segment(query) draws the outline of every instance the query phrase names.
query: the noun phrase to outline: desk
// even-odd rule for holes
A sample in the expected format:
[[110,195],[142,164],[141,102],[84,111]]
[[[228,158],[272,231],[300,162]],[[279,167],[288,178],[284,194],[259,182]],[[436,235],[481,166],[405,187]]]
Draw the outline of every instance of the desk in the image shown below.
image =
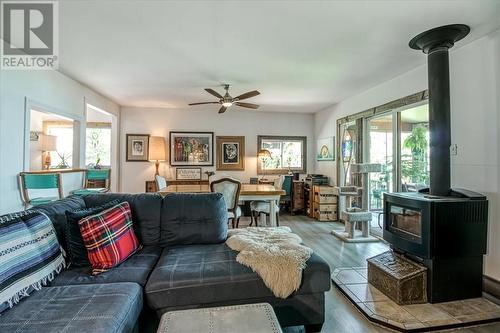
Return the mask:
[[[270,207],[271,207],[269,218],[270,226],[276,226],[276,212],[275,207],[278,202],[279,204],[280,196],[287,193],[283,190],[274,188],[274,186],[266,184],[242,184],[239,200],[244,201],[267,201],[271,203]],[[165,188],[160,189],[158,192],[162,195],[166,195],[172,193],[210,193],[210,185],[170,185]],[[261,215],[261,221],[265,220],[264,214]]]

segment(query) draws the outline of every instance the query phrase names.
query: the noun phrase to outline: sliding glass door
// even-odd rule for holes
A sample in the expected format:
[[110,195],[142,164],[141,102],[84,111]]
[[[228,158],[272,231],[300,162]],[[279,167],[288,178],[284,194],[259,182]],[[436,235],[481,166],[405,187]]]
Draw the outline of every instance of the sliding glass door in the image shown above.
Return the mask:
[[352,120],[341,124],[338,126],[339,134],[339,166],[340,164],[338,177],[340,186],[352,185],[356,185],[356,179],[353,179],[350,170],[350,166],[355,163],[357,163],[360,154],[359,150],[360,136],[360,120]]
[[390,113],[372,117],[367,119],[368,149],[368,159],[369,163],[381,164],[381,173],[369,173],[369,210],[382,210],[382,193],[387,192],[392,192],[393,188],[394,172],[395,171],[393,158],[394,142],[394,113]]
[[369,174],[369,208],[374,211],[382,209],[382,196],[384,192],[403,191],[416,191],[429,185],[429,142],[428,119],[428,104],[426,103],[414,107],[392,110],[385,113],[365,118],[366,130],[365,134],[366,138],[364,150],[365,156],[364,160],[370,163],[377,163],[381,165],[382,172]]
[[428,104],[427,104],[408,109],[400,112],[400,125],[399,144],[400,166],[400,179],[399,190],[404,192],[409,191],[417,191],[422,188],[429,186],[429,133],[428,126],[429,122],[428,115]]

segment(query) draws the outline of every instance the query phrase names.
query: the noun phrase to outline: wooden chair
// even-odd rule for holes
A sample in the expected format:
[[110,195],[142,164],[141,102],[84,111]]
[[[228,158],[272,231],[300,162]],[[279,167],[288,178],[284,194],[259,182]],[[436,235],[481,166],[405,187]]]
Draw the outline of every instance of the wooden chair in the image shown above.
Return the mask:
[[[262,213],[268,216],[270,215],[271,203],[267,201],[250,201],[251,217],[251,222],[249,226],[252,226],[255,220],[255,226],[258,226],[257,222],[258,216]],[[282,175],[274,181],[274,187],[277,189],[283,189],[283,184],[286,176]],[[276,213],[276,223],[279,227],[279,209],[280,211],[279,203],[275,203],[276,207],[275,209]]]
[[[21,172],[19,175],[19,184],[21,192],[21,196],[26,209],[30,206],[35,206],[51,202],[63,198],[61,175],[60,173],[37,173]],[[37,194],[33,195],[29,192],[34,192]],[[52,189],[53,191],[48,191]]]
[[221,178],[210,183],[210,188],[211,192],[222,193],[228,209],[228,224],[230,220],[231,222],[232,228],[235,228],[235,222],[237,229],[239,225],[239,221],[241,217],[241,209],[238,204],[241,187],[241,182],[237,180],[230,178]]
[[291,211],[291,207],[292,189],[292,184],[293,176],[291,175],[285,175],[283,179],[282,186],[281,188],[286,192],[286,194],[281,196],[280,199],[280,203],[282,203],[286,206],[289,211]]
[[[110,191],[110,183],[111,169],[89,169],[85,171],[83,187],[84,188],[73,191],[72,194],[79,195],[89,194],[106,193]],[[98,188],[94,187],[90,187],[88,185],[96,181],[104,181],[104,187],[100,187]]]

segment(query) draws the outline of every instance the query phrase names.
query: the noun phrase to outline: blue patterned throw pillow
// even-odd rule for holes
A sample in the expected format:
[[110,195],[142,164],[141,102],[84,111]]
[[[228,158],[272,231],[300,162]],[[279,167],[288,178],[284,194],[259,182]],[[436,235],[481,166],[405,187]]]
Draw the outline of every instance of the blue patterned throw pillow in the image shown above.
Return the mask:
[[0,312],[13,306],[24,297],[28,296],[34,290],[38,290],[49,282],[64,268],[65,264],[52,222],[45,214],[33,211],[27,211],[18,213],[0,216]]

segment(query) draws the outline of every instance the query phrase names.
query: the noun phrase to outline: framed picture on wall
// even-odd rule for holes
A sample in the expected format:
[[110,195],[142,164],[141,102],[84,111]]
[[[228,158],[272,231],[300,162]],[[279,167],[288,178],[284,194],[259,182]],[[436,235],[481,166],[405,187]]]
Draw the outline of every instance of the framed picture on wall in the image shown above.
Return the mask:
[[334,161],[335,159],[335,152],[334,148],[335,144],[335,137],[327,137],[329,138],[325,138],[319,139],[317,141],[317,149],[316,160],[319,161]]
[[182,132],[170,131],[170,165],[175,166],[213,166],[213,144],[214,132]]
[[127,146],[126,155],[126,162],[143,162],[148,161],[149,149],[149,134],[126,134],[126,148]]
[[201,180],[202,176],[202,168],[198,167],[193,167],[195,168],[189,167],[185,167],[181,168],[176,168],[176,180]]
[[216,136],[216,153],[217,157],[216,170],[245,170],[245,165],[244,161],[245,159],[245,136]]

